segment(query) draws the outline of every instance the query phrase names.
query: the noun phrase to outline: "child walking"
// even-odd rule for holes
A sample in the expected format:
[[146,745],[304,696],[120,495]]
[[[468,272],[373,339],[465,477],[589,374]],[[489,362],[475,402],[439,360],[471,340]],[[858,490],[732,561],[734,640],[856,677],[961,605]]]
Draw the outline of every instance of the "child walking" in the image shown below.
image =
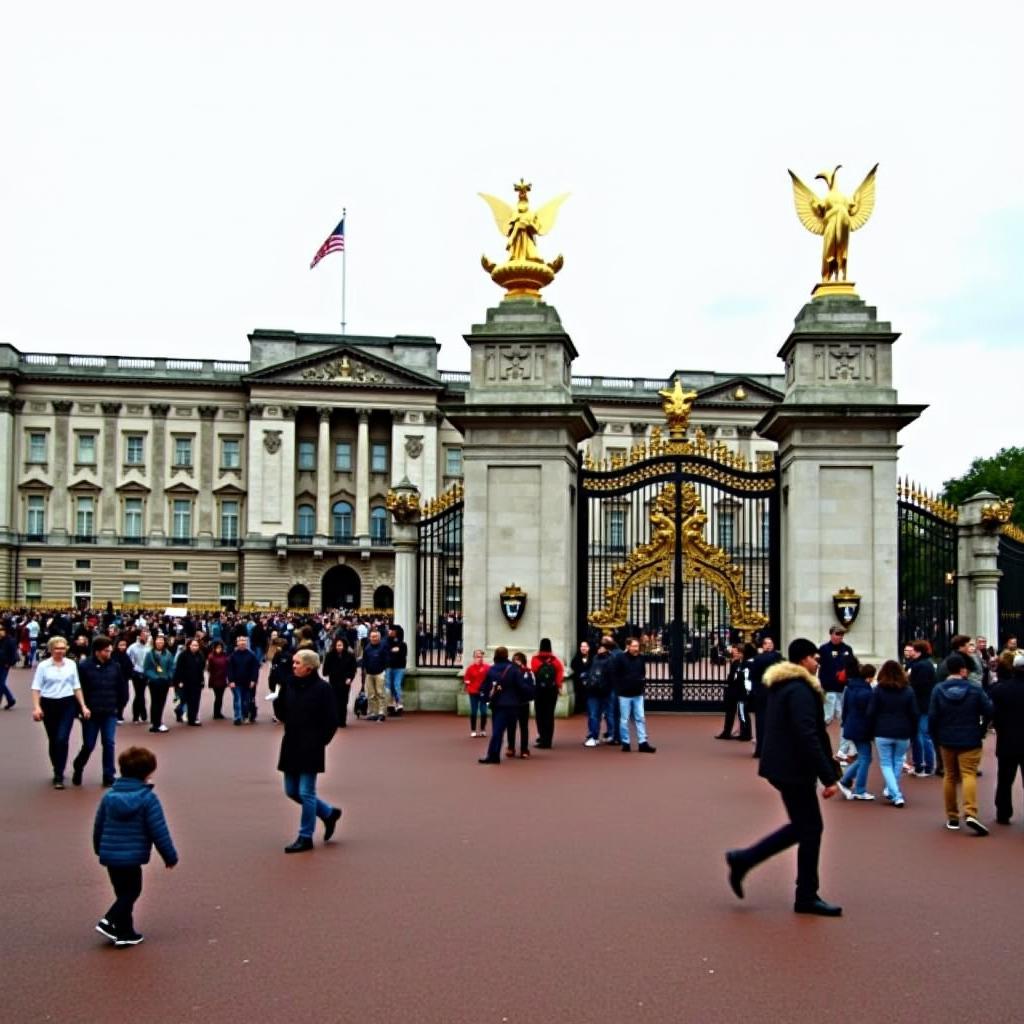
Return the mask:
[[178,857],[170,835],[161,804],[148,780],[156,770],[157,762],[153,752],[141,747],[131,747],[118,756],[120,776],[100,802],[94,823],[93,846],[102,866],[107,868],[116,899],[95,929],[119,947],[136,945],[143,941],[143,936],[134,930],[133,908],[142,891],[142,865],[149,862],[152,846],[156,846],[168,869],[177,865]]

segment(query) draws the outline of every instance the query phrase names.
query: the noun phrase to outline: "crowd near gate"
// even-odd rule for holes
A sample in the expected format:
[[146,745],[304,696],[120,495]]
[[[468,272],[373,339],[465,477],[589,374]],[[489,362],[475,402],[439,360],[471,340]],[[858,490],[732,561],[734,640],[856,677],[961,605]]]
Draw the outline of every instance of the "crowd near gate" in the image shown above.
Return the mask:
[[649,445],[635,446],[628,456],[597,464],[585,459],[579,469],[578,528],[578,636],[596,643],[603,634],[612,634],[620,645],[636,636],[647,668],[646,703],[655,710],[710,710],[721,706],[728,667],[728,645],[733,639],[758,640],[764,632],[777,633],[779,620],[779,495],[777,462],[772,454],[761,458],[755,467],[723,446],[709,444],[699,430],[695,442],[677,434],[664,441],[655,429]]
[[958,553],[957,540],[958,510],[908,483],[900,483],[898,489],[898,637],[900,650],[911,641],[921,639],[929,641],[936,653],[945,654],[949,649],[949,640],[958,629],[957,584]]
[[1000,643],[1004,643],[1007,637],[1015,635],[1024,646],[1024,532],[1014,524],[1008,524],[1002,528],[999,541],[997,565],[1001,573],[998,592]]
[[417,667],[450,667],[461,663],[463,618],[462,595],[464,499],[461,486],[457,486],[426,505],[424,515],[418,523],[416,661]]

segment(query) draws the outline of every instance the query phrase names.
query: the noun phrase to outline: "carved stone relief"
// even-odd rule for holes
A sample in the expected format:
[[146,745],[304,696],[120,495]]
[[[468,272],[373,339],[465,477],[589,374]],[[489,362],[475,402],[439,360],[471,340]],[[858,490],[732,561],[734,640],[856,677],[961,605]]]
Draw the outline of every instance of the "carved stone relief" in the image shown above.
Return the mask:
[[384,383],[388,381],[384,373],[372,370],[364,364],[345,356],[303,370],[300,375],[302,379],[314,381],[329,381],[333,383]]
[[876,378],[876,346],[871,344],[838,343],[825,345],[816,345],[814,349],[814,376],[817,381],[823,382],[828,381],[873,383]]
[[282,442],[281,437],[283,432],[279,430],[265,430],[263,433],[263,444],[265,451],[269,454],[274,454],[281,448]]
[[405,440],[405,449],[406,453],[410,459],[415,460],[422,454],[423,448],[423,435],[408,435]]

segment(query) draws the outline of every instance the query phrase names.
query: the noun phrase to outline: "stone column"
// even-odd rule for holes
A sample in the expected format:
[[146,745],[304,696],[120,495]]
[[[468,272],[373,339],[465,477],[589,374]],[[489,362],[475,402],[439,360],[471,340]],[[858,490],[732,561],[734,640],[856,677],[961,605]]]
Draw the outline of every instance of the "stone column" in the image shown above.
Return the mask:
[[56,401],[51,404],[56,417],[52,471],[52,479],[55,483],[52,493],[53,500],[50,515],[49,533],[60,543],[73,527],[69,527],[68,493],[65,481],[71,478],[72,466],[69,456],[69,418],[73,405],[72,401]]
[[6,464],[0,471],[0,535],[7,532],[18,533],[17,518],[13,505],[15,491],[14,484],[17,473],[15,458],[16,447],[15,440],[16,413],[21,407],[21,400],[5,395],[0,398],[0,451],[7,454]]
[[354,534],[361,543],[369,538],[369,484],[370,462],[369,427],[369,410],[362,409],[357,411],[358,419],[356,453],[356,506],[354,512]]
[[201,418],[199,445],[199,493],[197,501],[198,505],[198,540],[200,546],[212,545],[213,538],[219,534],[219,525],[215,520],[216,511],[213,492],[214,472],[217,458],[214,425],[218,406],[198,406],[198,412]]
[[262,497],[264,482],[262,470],[263,439],[261,427],[265,407],[258,403],[251,403],[247,409],[247,452],[245,461],[246,497],[246,520],[244,536],[251,537],[262,535]]
[[316,531],[317,536],[325,538],[330,535],[330,498],[332,474],[332,466],[330,446],[331,432],[330,433],[331,407],[322,407],[318,409],[319,419],[319,430],[317,450],[317,496]]
[[104,419],[102,460],[100,469],[102,490],[100,500],[100,534],[111,541],[116,535],[118,518],[116,482],[117,478],[117,462],[118,422],[117,417],[123,405],[118,402],[102,402],[101,407]]
[[898,432],[920,415],[925,406],[900,405],[892,381],[892,346],[898,337],[889,323],[877,321],[876,310],[854,295],[817,297],[803,307],[779,355],[785,361],[786,387],[784,400],[758,422],[757,433],[778,442],[781,466],[781,648],[798,635],[823,643],[835,616],[831,596],[846,585],[863,595],[861,609],[846,638],[860,658],[874,661],[897,657],[897,470]]
[[[589,408],[573,403],[570,382],[571,362],[578,355],[554,308],[534,300],[504,301],[464,338],[471,349],[471,381],[464,405],[447,407],[442,411],[463,435],[465,510],[463,537],[463,649],[483,648],[491,651],[501,643],[532,652],[542,637],[550,637],[555,653],[566,662],[575,650],[576,584],[576,489],[577,445],[593,433],[597,425]],[[514,631],[500,611],[499,593],[513,583],[528,593],[525,614]]]
[[153,421],[153,436],[152,441],[150,475],[152,489],[149,498],[149,509],[150,537],[162,542],[165,536],[166,500],[165,496],[166,450],[167,435],[166,428],[166,419],[170,408],[169,404],[151,404],[149,408]]
[[957,527],[958,551],[957,567],[958,607],[956,631],[973,637],[984,636],[997,650],[1000,640],[998,596],[998,584],[1002,574],[998,567],[999,535],[997,523],[984,521],[982,511],[987,504],[999,502],[999,498],[991,492],[983,491],[973,496],[959,506],[959,515]]

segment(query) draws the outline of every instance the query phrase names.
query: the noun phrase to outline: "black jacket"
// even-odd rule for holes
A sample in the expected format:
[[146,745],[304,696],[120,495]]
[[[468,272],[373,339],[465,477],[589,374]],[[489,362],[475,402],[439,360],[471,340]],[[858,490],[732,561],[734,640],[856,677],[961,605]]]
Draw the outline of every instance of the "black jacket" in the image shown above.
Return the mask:
[[908,664],[907,669],[910,685],[914,692],[920,714],[926,714],[930,706],[931,694],[937,680],[935,666],[930,657],[923,655]]
[[112,656],[104,665],[93,655],[79,662],[78,672],[85,702],[91,713],[98,716],[118,715],[129,699],[128,683],[118,662]]
[[392,627],[397,635],[393,638],[388,637],[386,641],[388,649],[388,667],[394,669],[407,668],[408,647],[404,639],[404,631],[402,627],[397,625]]
[[604,697],[611,693],[613,672],[612,665],[612,656],[610,652],[596,654],[590,661],[582,678],[587,696]]
[[[849,658],[854,654],[852,649],[847,643],[834,644],[830,641],[819,647],[819,667],[818,676],[822,689],[826,692],[841,692],[845,683],[845,674]],[[840,681],[838,673],[844,673],[844,678]]]
[[900,688],[892,688],[879,685],[873,690],[869,711],[869,718],[872,736],[888,739],[909,739],[916,735],[918,730],[919,714],[914,693],[908,686]]
[[335,698],[330,685],[314,673],[303,677],[293,676],[279,691],[274,706],[274,715],[284,726],[278,765],[279,771],[291,774],[322,773],[325,769],[325,749],[335,734],[338,722]]
[[767,689],[762,727],[762,749],[759,774],[778,786],[806,784],[811,786],[817,778],[826,786],[838,781],[840,774],[832,755],[832,750],[824,719],[823,693],[816,679],[801,666],[788,662],[782,662],[765,672],[763,683]]
[[755,657],[750,667],[750,674],[751,688],[748,698],[748,706],[756,713],[763,710],[766,692],[763,680],[766,672],[774,665],[780,663],[783,659],[780,652],[774,650],[770,652],[762,652]]
[[929,731],[936,744],[955,750],[970,750],[980,747],[992,713],[992,702],[979,685],[959,676],[950,676],[933,688],[929,712]]
[[611,655],[613,662],[612,668],[613,688],[619,697],[635,698],[643,696],[646,677],[646,665],[641,654],[631,655],[622,649]]
[[1011,679],[998,682],[992,688],[990,695],[994,710],[993,721],[997,734],[996,756],[1019,757],[1024,754],[1024,669],[1014,669]]
[[725,697],[727,701],[741,702],[746,700],[747,693],[745,686],[747,671],[749,667],[745,661],[741,660],[731,661],[725,687]]
[[496,662],[491,666],[482,684],[480,692],[493,708],[513,708],[518,710],[523,702],[522,698],[525,688],[521,671],[512,661]]
[[174,684],[192,688],[202,688],[205,680],[205,657],[201,651],[194,654],[186,648],[179,654],[175,666],[173,680]]

